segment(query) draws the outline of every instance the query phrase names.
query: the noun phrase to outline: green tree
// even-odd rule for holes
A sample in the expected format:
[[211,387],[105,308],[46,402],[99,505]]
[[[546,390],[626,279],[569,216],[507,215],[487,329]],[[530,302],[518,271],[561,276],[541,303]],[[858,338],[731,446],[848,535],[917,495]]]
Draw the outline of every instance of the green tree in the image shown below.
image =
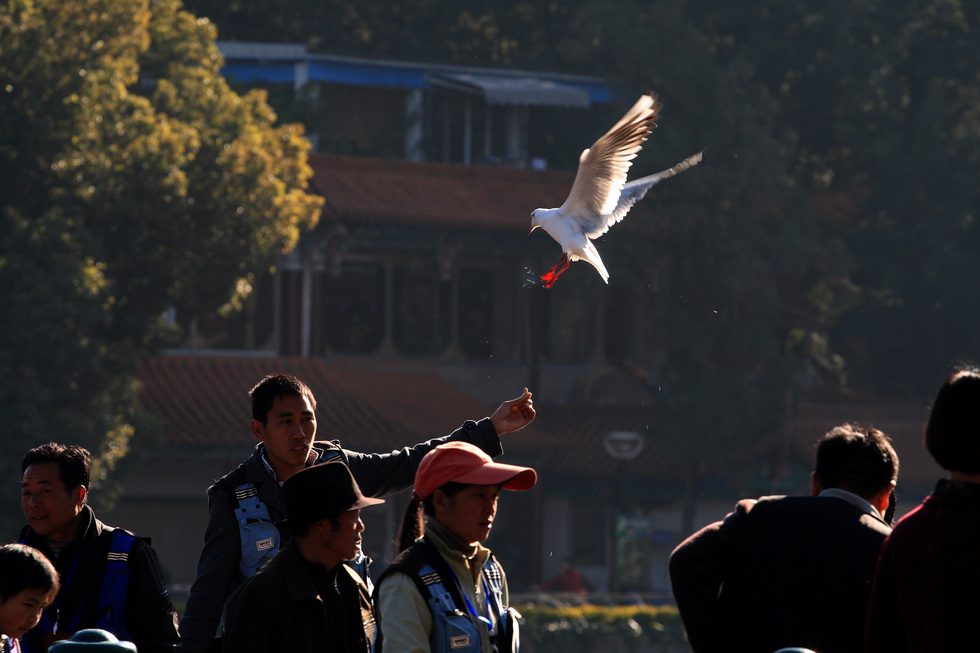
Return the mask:
[[344,0],[288,0],[274,4],[249,2],[241,0],[189,0],[186,7],[198,15],[207,17],[218,26],[220,38],[224,40],[263,41],[302,43],[314,51],[377,57],[398,57],[473,65],[526,65],[531,62],[542,68],[561,64],[561,51],[571,46],[560,31],[576,2],[543,3],[526,0],[503,2],[480,0],[461,3],[447,3],[436,0],[382,0],[367,3]]
[[637,66],[626,57],[633,45],[627,36],[618,45],[619,73],[636,87],[662,90],[662,117],[634,165],[636,176],[660,169],[699,149],[706,149],[701,165],[654,188],[644,202],[656,207],[652,220],[627,220],[616,228],[624,230],[604,246],[615,266],[631,261],[633,295],[650,306],[657,321],[646,328],[663,344],[658,364],[662,417],[653,428],[671,440],[683,458],[687,505],[683,533],[694,529],[692,508],[700,491],[696,485],[703,476],[730,478],[738,487],[765,479],[749,478],[758,471],[740,463],[739,454],[750,448],[757,449],[783,425],[804,377],[834,378],[836,361],[823,351],[822,344],[846,285],[847,270],[826,264],[835,244],[826,238],[814,216],[808,194],[794,184],[792,151],[778,137],[779,102],[742,59],[717,60],[709,37],[684,17],[676,3],[650,3],[629,16],[658,38],[647,53],[659,65]]
[[846,360],[849,383],[856,388],[890,396],[928,396],[957,360],[976,357],[980,334],[973,326],[980,317],[980,303],[974,300],[973,281],[980,272],[980,227],[977,223],[980,121],[978,113],[980,45],[980,7],[957,0],[931,0],[927,2],[762,2],[744,6],[712,0],[692,0],[685,15],[710,37],[718,62],[740,59],[752,66],[757,80],[780,102],[775,133],[792,149],[794,182],[809,192],[839,197],[846,209],[831,235],[846,243],[853,265],[850,277],[858,300],[831,330],[831,344]]
[[76,2],[10,0],[0,7],[0,275],[5,311],[0,323],[0,402],[7,417],[2,474],[19,475],[19,458],[27,448],[51,440],[81,443],[99,457],[97,481],[124,455],[136,428],[149,429],[149,423],[138,411],[138,387],[134,375],[145,355],[174,336],[164,317],[167,309],[199,317],[233,304],[245,294],[254,275],[268,269],[279,253],[294,246],[301,229],[314,225],[322,200],[305,192],[311,171],[306,161],[307,143],[299,126],[278,124],[262,93],[234,94],[219,74],[221,62],[211,25],[183,11],[176,0],[83,0]]

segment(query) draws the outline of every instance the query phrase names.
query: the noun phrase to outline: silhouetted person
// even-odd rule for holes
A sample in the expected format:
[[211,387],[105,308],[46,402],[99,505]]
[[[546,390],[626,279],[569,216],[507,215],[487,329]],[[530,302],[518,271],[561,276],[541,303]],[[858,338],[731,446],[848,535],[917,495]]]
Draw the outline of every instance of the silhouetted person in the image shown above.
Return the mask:
[[958,370],[946,379],[937,394],[925,430],[924,445],[940,466],[949,472],[949,477],[939,480],[933,492],[923,503],[900,520],[883,546],[874,583],[868,620],[867,649],[868,653],[929,653],[980,650],[980,534],[980,369],[970,367]]
[[817,444],[816,469],[811,475],[811,496],[782,496],[740,501],[724,520],[705,527],[680,544],[671,555],[669,567],[673,592],[694,653],[770,653],[784,647],[810,648],[821,653],[859,653],[863,648],[865,618],[876,561],[882,543],[891,530],[884,516],[890,507],[898,471],[898,458],[887,437],[879,430],[842,424],[823,436]]

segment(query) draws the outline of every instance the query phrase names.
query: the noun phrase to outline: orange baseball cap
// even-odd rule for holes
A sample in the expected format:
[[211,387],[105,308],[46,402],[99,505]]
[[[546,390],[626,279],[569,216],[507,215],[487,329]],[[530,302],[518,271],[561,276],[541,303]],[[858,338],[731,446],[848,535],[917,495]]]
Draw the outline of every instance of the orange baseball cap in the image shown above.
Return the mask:
[[455,482],[472,485],[499,485],[504,489],[519,491],[527,490],[535,485],[537,478],[535,470],[531,468],[493,462],[490,456],[475,446],[466,442],[454,441],[439,445],[428,453],[421,462],[415,475],[415,493],[423,500],[448,482]]

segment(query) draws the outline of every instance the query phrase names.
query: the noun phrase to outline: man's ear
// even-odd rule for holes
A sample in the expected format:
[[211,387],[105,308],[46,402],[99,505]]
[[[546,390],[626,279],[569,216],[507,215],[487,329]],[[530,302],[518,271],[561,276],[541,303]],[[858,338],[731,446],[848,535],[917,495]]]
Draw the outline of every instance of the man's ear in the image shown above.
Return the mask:
[[265,441],[264,424],[260,421],[256,419],[252,419],[250,423],[250,427],[253,434],[256,438],[264,442]]
[[79,485],[71,491],[74,498],[75,505],[80,507],[85,504],[87,497],[87,487],[83,485]]
[[820,494],[824,489],[820,480],[815,471],[811,473],[810,477],[811,483],[811,496],[816,496]]
[[895,487],[895,483],[893,480],[891,483],[872,497],[869,501],[874,507],[878,509],[879,513],[883,516],[885,515],[888,509],[891,495]]

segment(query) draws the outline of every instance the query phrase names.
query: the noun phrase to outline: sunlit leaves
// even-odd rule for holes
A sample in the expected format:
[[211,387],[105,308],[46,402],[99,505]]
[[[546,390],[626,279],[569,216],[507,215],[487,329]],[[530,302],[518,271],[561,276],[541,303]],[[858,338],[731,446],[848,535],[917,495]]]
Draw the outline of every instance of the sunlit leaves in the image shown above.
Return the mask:
[[315,225],[321,200],[304,192],[311,173],[305,157],[309,146],[299,126],[279,125],[261,93],[235,94],[222,79],[213,25],[186,12],[176,0],[11,0],[0,8],[0,281],[5,289],[5,317],[0,323],[0,363],[11,372],[0,385],[0,401],[8,410],[8,442],[16,449],[42,434],[45,439],[68,438],[94,447],[105,441],[104,472],[124,452],[133,429],[136,392],[131,377],[143,354],[166,337],[159,318],[170,306],[187,315],[206,315],[240,299],[250,286],[242,281],[269,267],[279,253],[295,245],[300,230]]

